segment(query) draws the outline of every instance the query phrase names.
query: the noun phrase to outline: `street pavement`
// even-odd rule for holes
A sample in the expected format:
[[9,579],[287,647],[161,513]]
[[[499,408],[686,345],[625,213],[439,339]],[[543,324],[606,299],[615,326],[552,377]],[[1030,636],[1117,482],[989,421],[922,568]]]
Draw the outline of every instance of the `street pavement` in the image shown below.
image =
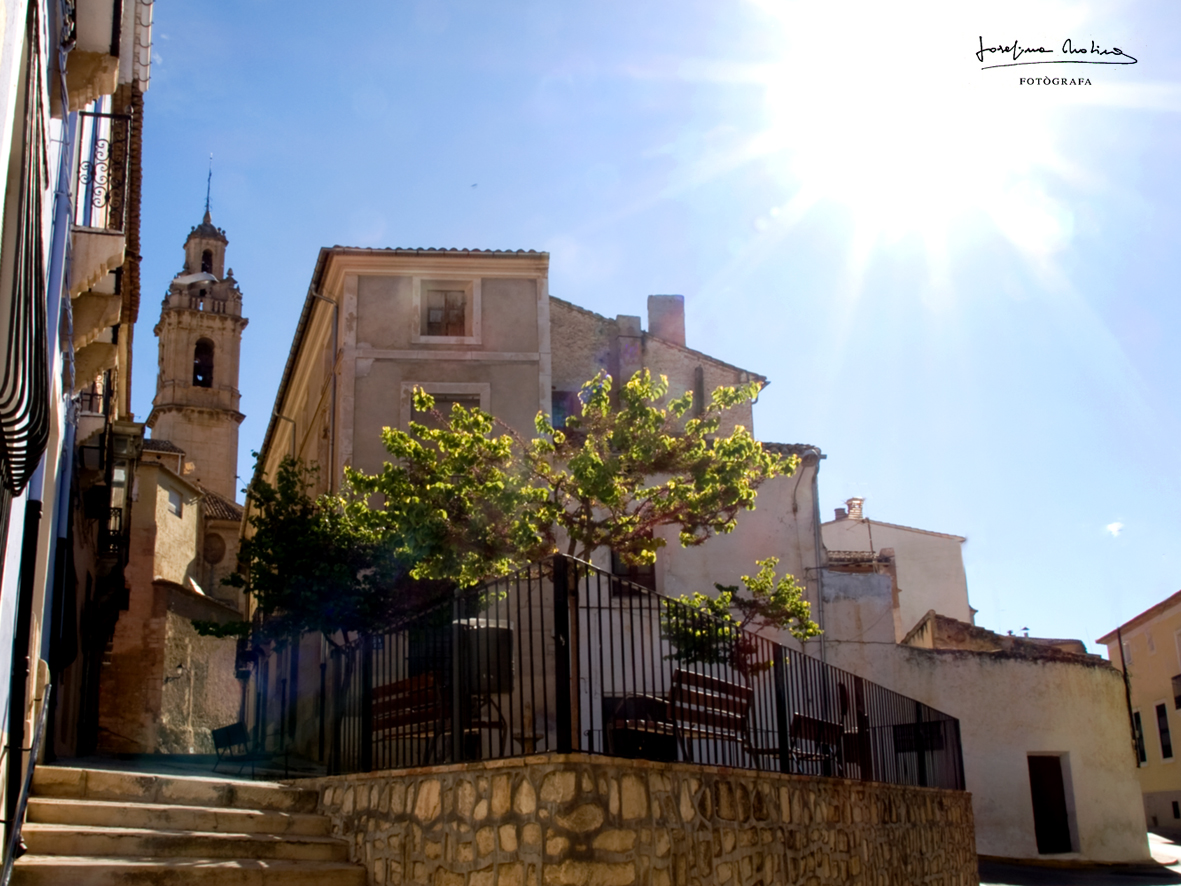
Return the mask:
[[1001,863],[982,860],[979,865],[981,886],[1167,886],[1171,884],[1181,884],[1181,845],[1166,837],[1150,833],[1148,837],[1150,850],[1155,863],[1135,866],[1098,866],[1083,868],[1073,868]]

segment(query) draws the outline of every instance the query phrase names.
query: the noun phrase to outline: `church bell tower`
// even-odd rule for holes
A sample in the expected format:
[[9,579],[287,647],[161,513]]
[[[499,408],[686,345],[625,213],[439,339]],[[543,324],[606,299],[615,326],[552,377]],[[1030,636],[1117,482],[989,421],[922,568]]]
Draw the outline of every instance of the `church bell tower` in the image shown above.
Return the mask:
[[185,243],[185,265],[173,280],[162,304],[161,318],[153,330],[159,340],[159,367],[153,408],[147,420],[155,440],[166,440],[184,450],[188,478],[231,502],[235,501],[239,426],[244,416],[239,410],[240,393],[238,388],[241,335],[248,322],[242,315],[242,296],[231,270],[224,272],[227,238],[223,230],[212,225],[208,203],[202,223],[192,229]]

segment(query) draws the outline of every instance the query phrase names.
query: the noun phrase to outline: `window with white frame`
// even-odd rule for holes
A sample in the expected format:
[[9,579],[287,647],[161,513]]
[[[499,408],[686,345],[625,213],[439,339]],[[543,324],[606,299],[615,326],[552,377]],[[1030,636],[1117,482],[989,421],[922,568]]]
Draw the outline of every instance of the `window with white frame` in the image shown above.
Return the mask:
[[414,278],[414,299],[416,320],[412,328],[412,339],[415,343],[434,344],[479,344],[481,340],[481,289],[479,280],[441,280]]

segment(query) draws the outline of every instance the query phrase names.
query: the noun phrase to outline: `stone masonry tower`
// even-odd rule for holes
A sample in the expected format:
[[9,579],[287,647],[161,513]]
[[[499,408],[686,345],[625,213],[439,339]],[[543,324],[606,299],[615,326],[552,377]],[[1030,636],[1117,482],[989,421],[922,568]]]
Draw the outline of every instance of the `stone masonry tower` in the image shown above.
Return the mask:
[[248,322],[242,315],[242,297],[231,270],[224,272],[227,241],[224,231],[212,224],[208,204],[201,224],[193,228],[185,242],[185,265],[173,280],[162,304],[161,318],[154,331],[159,340],[159,365],[156,393],[147,423],[152,429],[154,440],[166,440],[185,451],[185,473],[199,485],[231,501],[235,501],[239,425],[245,416],[239,411],[240,394],[238,388],[241,335]]

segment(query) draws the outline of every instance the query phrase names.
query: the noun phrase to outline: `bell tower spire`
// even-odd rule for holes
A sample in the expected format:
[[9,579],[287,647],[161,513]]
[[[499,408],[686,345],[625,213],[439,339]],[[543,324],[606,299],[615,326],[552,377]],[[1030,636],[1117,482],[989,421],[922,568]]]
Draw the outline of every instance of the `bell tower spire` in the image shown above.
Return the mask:
[[153,409],[147,420],[155,440],[167,440],[185,451],[185,473],[198,484],[231,502],[235,500],[239,425],[245,416],[239,412],[240,393],[238,388],[241,335],[248,322],[242,315],[242,295],[231,270],[223,272],[228,241],[224,231],[212,224],[209,206],[211,168],[203,221],[191,230],[184,244],[185,264],[180,273],[173,279],[163,301],[160,319],[154,330],[159,340],[159,367]]

